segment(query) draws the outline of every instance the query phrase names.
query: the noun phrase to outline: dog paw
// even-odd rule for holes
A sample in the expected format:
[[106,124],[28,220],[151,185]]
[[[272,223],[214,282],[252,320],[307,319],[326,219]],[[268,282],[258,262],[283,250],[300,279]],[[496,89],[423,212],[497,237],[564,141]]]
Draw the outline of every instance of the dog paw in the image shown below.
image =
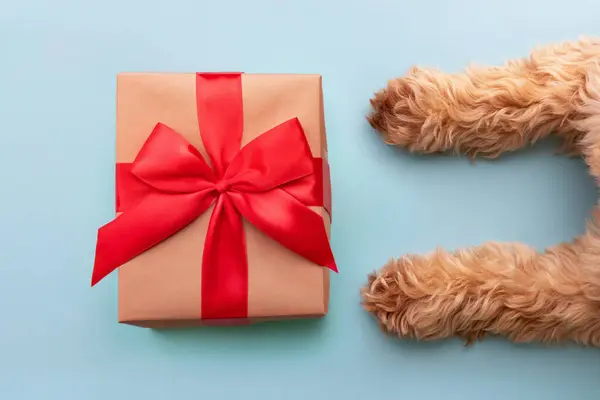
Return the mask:
[[405,148],[414,151],[427,152],[427,150],[435,151],[439,150],[433,137],[428,138],[429,134],[427,124],[431,125],[434,115],[431,105],[424,102],[423,94],[424,90],[418,82],[419,76],[423,74],[422,70],[413,68],[407,76],[390,81],[386,88],[377,92],[370,101],[372,111],[367,118],[370,125],[381,134],[383,141],[387,144]]

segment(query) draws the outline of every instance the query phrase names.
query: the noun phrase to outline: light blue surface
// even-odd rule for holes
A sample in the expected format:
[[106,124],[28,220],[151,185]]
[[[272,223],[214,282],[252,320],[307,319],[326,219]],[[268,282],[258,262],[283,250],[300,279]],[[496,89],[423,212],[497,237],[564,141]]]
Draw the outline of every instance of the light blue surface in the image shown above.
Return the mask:
[[[495,162],[470,163],[463,159],[408,156],[385,147],[364,121],[371,94],[413,64],[438,66],[451,72],[470,62],[497,63],[526,54],[532,46],[599,32],[600,3],[595,0],[400,1],[396,0],[332,1],[131,1],[5,1],[0,7],[0,183],[0,312],[0,398],[5,399],[355,399],[600,399],[600,352],[572,347],[545,349],[535,346],[516,346],[498,338],[465,350],[457,340],[426,345],[387,339],[359,306],[359,290],[367,274],[395,255],[432,250],[435,246],[458,247],[490,240],[519,240],[540,248],[571,237],[583,231],[584,220],[595,199],[595,188],[581,161],[553,156],[553,142]],[[191,71],[238,70],[249,72],[315,72],[323,75],[334,199],[333,247],[342,273],[332,278],[331,313],[322,321],[265,324],[254,327],[158,332],[116,324],[116,279],[114,275],[94,289],[88,288],[97,227],[112,218],[115,104],[115,73],[122,71]]]

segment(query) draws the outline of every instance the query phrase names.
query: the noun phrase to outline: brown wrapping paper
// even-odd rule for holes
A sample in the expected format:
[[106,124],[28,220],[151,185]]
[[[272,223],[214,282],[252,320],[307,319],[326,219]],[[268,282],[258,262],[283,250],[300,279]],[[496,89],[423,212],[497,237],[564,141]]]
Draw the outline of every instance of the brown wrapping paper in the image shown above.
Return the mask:
[[[207,321],[201,321],[201,275],[203,246],[212,208],[186,228],[120,267],[118,271],[118,322],[147,327],[167,327],[197,325]],[[329,270],[308,261],[280,245],[244,220],[249,268],[248,320],[324,316],[328,311],[329,288]],[[117,162],[132,162],[157,122],[162,122],[180,133],[208,159],[202,143],[197,120],[195,90],[195,74],[171,73],[124,73],[117,76],[117,129],[116,156]],[[243,74],[242,78],[244,121],[243,145],[274,126],[294,117],[299,119],[305,131],[313,156],[327,158],[327,152],[321,82],[321,76],[315,75]],[[329,236],[330,216],[323,208],[313,208],[324,220]]]

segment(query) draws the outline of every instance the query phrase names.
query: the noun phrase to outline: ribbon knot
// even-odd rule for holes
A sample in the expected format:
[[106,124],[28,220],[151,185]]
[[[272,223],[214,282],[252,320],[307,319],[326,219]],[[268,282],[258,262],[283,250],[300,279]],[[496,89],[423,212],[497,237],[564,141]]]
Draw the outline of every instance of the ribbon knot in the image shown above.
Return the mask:
[[133,163],[124,170],[128,185],[121,196],[128,201],[121,205],[121,215],[99,229],[92,283],[94,285],[115,269],[184,228],[214,205],[210,218],[202,257],[201,304],[202,319],[247,317],[248,287],[248,263],[242,218],[285,247],[316,264],[337,271],[322,218],[307,206],[323,206],[323,178],[315,173],[315,162],[300,122],[295,118],[286,121],[262,134],[240,149],[243,131],[243,106],[240,74],[196,74],[196,94],[198,122],[203,143],[211,162],[212,169],[196,148],[177,132],[159,122],[142,147]]
[[224,180],[220,180],[215,183],[215,187],[216,191],[220,194],[222,194],[227,191],[230,187],[230,183]]

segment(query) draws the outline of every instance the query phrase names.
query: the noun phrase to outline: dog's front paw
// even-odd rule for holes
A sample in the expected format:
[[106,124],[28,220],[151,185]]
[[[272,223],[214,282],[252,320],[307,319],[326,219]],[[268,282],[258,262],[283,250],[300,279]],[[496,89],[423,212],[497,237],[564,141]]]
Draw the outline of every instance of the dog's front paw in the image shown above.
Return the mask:
[[412,152],[429,153],[444,152],[453,148],[452,140],[454,133],[458,133],[452,123],[452,119],[449,113],[455,100],[448,96],[450,82],[447,75],[437,70],[414,67],[405,76],[389,81],[387,87],[376,93],[370,101],[372,111],[367,119],[371,126],[380,133],[385,143],[395,146],[405,148]]
[[376,317],[381,328],[386,332],[405,338],[413,338],[426,341],[445,338],[456,334],[449,323],[457,312],[456,307],[460,305],[456,302],[453,293],[447,294],[443,292],[447,284],[446,273],[441,270],[440,264],[445,256],[445,252],[440,252],[434,255],[428,256],[406,255],[398,259],[391,260],[380,270],[369,276],[368,282],[362,290],[362,304],[365,309]]
[[428,117],[428,112],[422,108],[415,92],[418,88],[414,87],[409,76],[390,81],[387,87],[376,93],[370,101],[373,110],[367,119],[371,126],[381,134],[385,143],[411,150],[419,150],[419,145],[422,141],[422,128]]

